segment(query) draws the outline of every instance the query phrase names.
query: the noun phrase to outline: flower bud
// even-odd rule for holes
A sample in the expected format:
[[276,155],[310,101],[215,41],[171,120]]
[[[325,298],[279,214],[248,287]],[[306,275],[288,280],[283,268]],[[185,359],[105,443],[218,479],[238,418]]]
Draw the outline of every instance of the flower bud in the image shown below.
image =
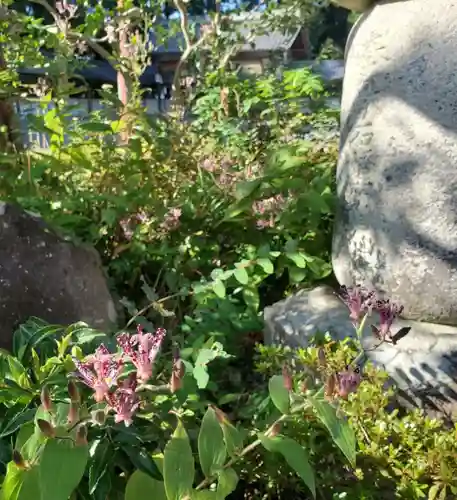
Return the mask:
[[70,404],[70,406],[67,419],[68,424],[71,425],[75,424],[78,421],[79,417],[79,405],[76,403],[72,401]]
[[336,376],[335,374],[331,374],[327,379],[326,383],[325,384],[325,397],[328,399],[332,398],[335,392],[336,384]]
[[27,463],[24,459],[21,453],[17,450],[13,450],[12,455],[12,460],[16,466],[20,469],[26,469],[27,467]]
[[216,417],[220,424],[229,423],[230,423],[228,418],[226,414],[221,410],[215,406],[214,405],[210,405],[210,408],[212,408],[216,415]]
[[80,397],[78,388],[74,380],[70,379],[67,386],[68,393],[70,397],[71,402],[78,403],[80,402]]
[[327,365],[325,351],[321,346],[318,350],[318,358],[319,366],[322,367],[326,367]]
[[84,425],[80,425],[77,429],[75,442],[76,446],[83,446],[88,444],[87,437],[87,427]]
[[50,412],[52,409],[52,405],[50,397],[49,390],[47,386],[43,386],[40,397],[41,401],[41,403],[45,411]]
[[292,391],[293,387],[293,384],[292,377],[286,365],[284,365],[282,370],[282,374],[284,383],[284,387],[289,391]]
[[55,437],[55,430],[51,423],[45,420],[41,419],[37,419],[37,424],[41,432],[47,437],[51,438]]
[[170,385],[170,389],[173,394],[182,387],[182,379],[185,373],[185,367],[183,361],[179,357],[175,357],[175,359],[171,378]]
[[96,410],[92,412],[91,413],[91,419],[94,424],[101,426],[105,424],[106,420],[106,412],[103,410]]

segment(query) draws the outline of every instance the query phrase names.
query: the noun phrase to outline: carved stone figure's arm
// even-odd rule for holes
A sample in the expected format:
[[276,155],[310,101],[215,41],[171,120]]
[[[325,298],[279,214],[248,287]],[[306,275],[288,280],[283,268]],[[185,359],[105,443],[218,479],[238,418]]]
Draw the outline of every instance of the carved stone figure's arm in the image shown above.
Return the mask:
[[367,10],[377,2],[377,0],[332,0],[337,4],[347,9],[359,12],[363,12]]

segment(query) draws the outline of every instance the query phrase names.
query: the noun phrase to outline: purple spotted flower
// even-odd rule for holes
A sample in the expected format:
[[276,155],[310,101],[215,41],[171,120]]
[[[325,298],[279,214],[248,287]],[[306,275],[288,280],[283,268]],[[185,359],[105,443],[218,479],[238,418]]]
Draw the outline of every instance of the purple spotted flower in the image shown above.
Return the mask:
[[73,356],[73,360],[77,369],[76,377],[89,387],[94,390],[94,397],[97,402],[103,401],[108,393],[110,388],[115,385],[118,377],[122,369],[122,360],[116,358],[110,353],[106,347],[102,344],[97,349],[94,355],[87,357],[85,362],[82,362]]
[[356,392],[360,384],[362,379],[359,368],[346,367],[346,370],[337,374],[336,378],[337,380],[337,387],[335,388],[338,394],[341,398],[346,399],[350,393]]
[[118,344],[124,355],[133,363],[137,370],[137,379],[141,382],[146,382],[151,378],[154,363],[161,346],[163,340],[166,334],[166,330],[162,328],[158,328],[154,334],[144,332],[142,328],[138,326],[136,335],[130,335],[126,333],[120,335],[117,339]]
[[372,310],[375,293],[367,290],[359,285],[354,287],[347,287],[342,285],[339,294],[340,299],[345,303],[348,308],[350,313],[350,317],[354,324],[358,324],[365,314],[369,313]]
[[380,317],[380,321],[378,331],[379,337],[382,339],[389,339],[391,335],[391,328],[394,321],[397,316],[401,314],[403,310],[403,306],[396,304],[389,300],[378,300],[376,303],[375,308],[378,312]]
[[135,392],[137,385],[135,374],[133,374],[119,383],[117,389],[112,393],[106,393],[106,399],[110,408],[115,411],[115,422],[118,423],[123,422],[127,426],[131,425],[133,421],[133,416],[140,404],[139,398],[136,392]]

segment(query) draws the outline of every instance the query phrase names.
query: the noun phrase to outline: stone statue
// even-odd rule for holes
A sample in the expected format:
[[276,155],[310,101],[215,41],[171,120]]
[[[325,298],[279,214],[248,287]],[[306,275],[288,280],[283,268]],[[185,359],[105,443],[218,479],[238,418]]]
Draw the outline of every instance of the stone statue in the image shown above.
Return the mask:
[[[337,215],[335,223],[332,257],[335,276],[341,285],[364,285],[405,306],[400,324],[412,326],[410,334],[393,349],[388,348],[373,352],[372,358],[385,367],[401,387],[412,389],[413,393],[452,400],[455,410],[457,399],[457,39],[457,0],[338,0],[338,4],[364,12],[350,34],[346,49],[345,68],[342,97],[340,153],[337,171]],[[344,311],[332,297],[332,291],[320,288],[301,293],[265,311],[267,338],[293,345],[306,344],[306,338],[317,330],[327,330],[337,337],[345,336],[350,328],[343,325]]]

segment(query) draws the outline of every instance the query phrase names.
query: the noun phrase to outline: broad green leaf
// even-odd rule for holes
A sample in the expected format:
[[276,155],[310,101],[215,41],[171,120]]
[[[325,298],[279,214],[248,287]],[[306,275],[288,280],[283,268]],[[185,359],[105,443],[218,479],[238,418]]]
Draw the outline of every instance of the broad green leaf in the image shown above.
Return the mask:
[[291,283],[299,283],[303,281],[306,277],[308,273],[306,269],[300,268],[294,265],[290,265],[292,266],[288,266],[288,272]]
[[109,439],[98,440],[92,444],[91,451],[91,457],[89,469],[89,493],[93,494],[102,478],[106,474],[109,461],[114,452]]
[[329,431],[334,441],[346,457],[352,466],[355,466],[356,458],[356,439],[354,431],[347,421],[337,417],[335,408],[325,401],[312,397],[309,398],[309,399],[318,417],[327,428]]
[[223,500],[229,495],[234,492],[237,486],[238,482],[238,477],[233,468],[227,468],[222,470],[218,473],[217,496],[217,500]]
[[228,421],[220,424],[221,426],[228,454],[232,457],[237,456],[243,447],[243,437],[239,430]]
[[235,269],[233,274],[236,279],[239,283],[243,285],[247,285],[249,282],[249,276],[245,268],[244,267],[240,267]]
[[145,500],[149,499],[154,500],[167,500],[164,484],[163,482],[152,478],[148,475],[138,470],[137,469],[130,477],[127,483],[125,493],[125,500]]
[[211,286],[215,294],[220,298],[225,298],[226,292],[225,286],[223,282],[219,279],[213,281]]
[[264,271],[267,274],[272,274],[274,271],[274,266],[270,259],[268,258],[258,258],[256,262]]
[[47,500],[67,500],[75,489],[79,484],[84,474],[89,455],[87,446],[75,446],[73,442],[69,440],[63,440],[49,439],[46,443],[39,464],[40,488],[41,498]]
[[308,454],[303,447],[291,438],[280,436],[270,437],[260,434],[259,438],[266,449],[271,452],[276,452],[282,454],[286,461],[290,465],[309,488],[314,498],[316,497],[315,476],[314,471],[309,462]]
[[206,477],[211,477],[217,469],[225,464],[226,454],[226,447],[222,430],[217,419],[215,412],[212,408],[208,408],[202,420],[198,440],[198,449],[200,461],[200,465]]
[[287,252],[286,254],[287,258],[291,260],[298,267],[302,269],[306,268],[307,262],[304,256],[299,252]]
[[7,360],[11,377],[21,388],[26,389],[31,389],[31,383],[29,378],[27,374],[27,370],[25,368],[18,359],[12,356],[8,356]]
[[12,418],[7,419],[5,427],[2,428],[0,435],[0,439],[5,437],[15,432],[24,424],[29,422],[33,422],[36,413],[36,409],[35,408],[31,409],[27,409],[21,412],[16,413],[16,415]]
[[40,479],[37,465],[27,470],[18,468],[13,462],[9,462],[7,468],[7,472],[2,484],[1,494],[1,500],[36,500],[37,494],[40,490]]
[[235,189],[235,198],[239,201],[251,195],[260,187],[262,183],[262,179],[254,179],[256,180],[244,181],[238,182]]
[[206,365],[198,365],[194,367],[193,372],[193,376],[195,379],[197,383],[198,389],[202,389],[206,388],[209,382],[209,374]]
[[161,482],[162,482],[162,475],[151,455],[150,455],[143,449],[128,445],[123,445],[122,449],[128,456],[135,467],[142,472],[149,475],[152,478]]
[[180,500],[187,495],[191,494],[195,471],[194,459],[188,436],[182,422],[178,419],[178,424],[170,440],[165,447],[164,453],[163,470],[163,474],[166,494],[168,500]]
[[284,379],[282,375],[275,375],[270,378],[269,383],[269,392],[271,399],[275,405],[281,413],[285,414],[289,413],[290,407],[290,397],[289,392],[284,383]]
[[218,497],[216,492],[207,490],[197,491],[193,490],[191,494],[190,499],[191,500],[218,500]]
[[258,311],[260,304],[260,300],[259,293],[258,289],[256,285],[252,285],[243,287],[242,294],[247,307],[256,312]]

